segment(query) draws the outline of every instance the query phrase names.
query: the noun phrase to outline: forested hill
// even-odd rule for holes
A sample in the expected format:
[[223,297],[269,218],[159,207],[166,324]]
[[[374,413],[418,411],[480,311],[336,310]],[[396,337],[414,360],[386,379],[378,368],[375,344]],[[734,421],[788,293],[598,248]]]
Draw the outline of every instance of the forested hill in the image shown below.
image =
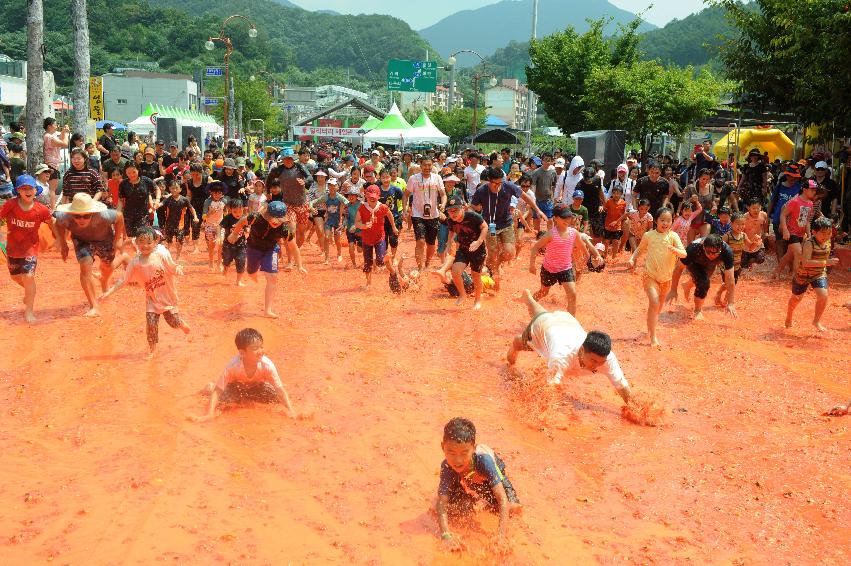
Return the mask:
[[[268,0],[234,0],[212,3],[207,0],[88,0],[92,74],[99,75],[119,67],[144,68],[191,74],[205,65],[221,64],[222,50],[220,44],[210,53],[203,48],[207,37],[217,34],[223,18],[234,13],[245,14],[256,23],[260,34],[254,40],[248,37],[246,24],[238,21],[229,24],[227,32],[232,37],[235,49],[232,63],[246,72],[265,70],[297,77],[298,84],[340,80],[348,75],[350,84],[356,89],[386,81],[386,65],[389,58],[423,58],[429,45],[403,21],[387,16],[344,16],[310,12]],[[68,91],[73,79],[73,31],[70,14],[70,0],[44,0],[46,69],[53,71],[60,89]],[[26,0],[0,0],[0,52],[16,59],[26,59]]]
[[722,41],[718,36],[731,34],[733,29],[725,15],[725,9],[720,6],[713,6],[680,20],[672,20],[665,27],[642,34],[642,40],[640,47],[645,53],[647,59],[658,59],[665,63],[674,63],[681,66],[692,65],[703,65],[718,57],[718,47]]

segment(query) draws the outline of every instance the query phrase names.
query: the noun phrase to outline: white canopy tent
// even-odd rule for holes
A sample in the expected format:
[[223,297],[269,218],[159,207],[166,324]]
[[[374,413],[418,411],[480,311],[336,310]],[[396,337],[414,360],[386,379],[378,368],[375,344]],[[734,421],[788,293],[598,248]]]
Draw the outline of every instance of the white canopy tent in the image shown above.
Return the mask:
[[442,132],[434,125],[425,111],[423,110],[420,115],[414,123],[412,128],[404,137],[406,144],[424,144],[449,145],[449,137]]
[[394,103],[383,120],[378,124],[369,132],[363,136],[364,144],[379,144],[402,145],[408,142],[406,134],[412,130],[412,126],[404,118],[395,103]]

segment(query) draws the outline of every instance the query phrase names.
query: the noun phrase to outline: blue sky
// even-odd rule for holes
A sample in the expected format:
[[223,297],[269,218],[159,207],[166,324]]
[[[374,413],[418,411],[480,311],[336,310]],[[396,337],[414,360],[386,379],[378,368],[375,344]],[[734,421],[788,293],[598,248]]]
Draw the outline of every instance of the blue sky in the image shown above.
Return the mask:
[[[293,3],[310,10],[329,9],[342,13],[372,13],[389,14],[404,20],[414,29],[422,29],[461,9],[472,9],[495,3],[497,0],[433,0],[424,3],[416,2],[400,2],[396,0],[289,0]],[[640,12],[653,3],[653,8],[645,12],[645,19],[655,25],[662,26],[674,18],[680,19],[705,7],[704,0],[608,0],[617,6],[632,12]],[[579,0],[565,0],[566,2]]]

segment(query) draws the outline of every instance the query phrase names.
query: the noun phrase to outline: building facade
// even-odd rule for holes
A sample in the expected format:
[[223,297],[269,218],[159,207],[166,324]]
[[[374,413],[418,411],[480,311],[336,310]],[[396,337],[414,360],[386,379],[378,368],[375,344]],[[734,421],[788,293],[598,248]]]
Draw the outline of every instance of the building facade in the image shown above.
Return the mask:
[[[502,79],[500,84],[485,91],[485,104],[488,114],[498,117],[507,123],[510,128],[522,130],[527,129],[527,120],[530,110],[528,106],[528,88],[520,83],[518,79]],[[533,94],[531,113],[534,118],[536,111],[536,100]]]
[[[448,112],[449,104],[449,90],[447,86],[438,85],[435,93],[415,92],[400,92],[400,102],[399,107],[402,112],[411,111],[418,112],[422,110],[431,111],[438,109]],[[464,100],[463,95],[457,88],[454,94],[454,107],[459,108],[463,107]]]
[[[0,53],[0,124],[7,124],[14,121],[18,121],[26,106],[27,94],[27,62],[14,60]],[[43,73],[44,85],[43,89],[44,97],[44,117],[55,117],[55,112],[52,104],[55,97],[55,84],[52,72],[47,71]]]
[[187,110],[201,110],[198,106],[198,85],[193,81],[191,76],[133,70],[128,70],[118,73],[111,73],[103,75],[104,114],[106,119],[125,124],[141,116],[149,103]]

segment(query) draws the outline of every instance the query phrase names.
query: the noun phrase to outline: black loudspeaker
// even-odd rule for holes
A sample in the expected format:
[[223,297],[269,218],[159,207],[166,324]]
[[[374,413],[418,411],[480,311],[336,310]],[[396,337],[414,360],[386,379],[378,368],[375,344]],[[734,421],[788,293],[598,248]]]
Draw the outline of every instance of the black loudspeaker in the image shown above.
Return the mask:
[[576,134],[577,144],[577,154],[581,156],[587,165],[592,159],[602,162],[606,171],[624,162],[626,139],[626,132],[621,130],[610,130],[608,131],[598,131],[580,132]]
[[203,149],[205,149],[204,144],[204,138],[202,135],[202,127],[183,126],[181,129],[181,136],[182,142],[181,149],[185,148],[189,145],[188,138],[193,135],[199,146]]
[[173,118],[158,118],[156,126],[156,140],[164,142],[165,148],[168,148],[171,143],[179,143],[177,128],[177,121]]

